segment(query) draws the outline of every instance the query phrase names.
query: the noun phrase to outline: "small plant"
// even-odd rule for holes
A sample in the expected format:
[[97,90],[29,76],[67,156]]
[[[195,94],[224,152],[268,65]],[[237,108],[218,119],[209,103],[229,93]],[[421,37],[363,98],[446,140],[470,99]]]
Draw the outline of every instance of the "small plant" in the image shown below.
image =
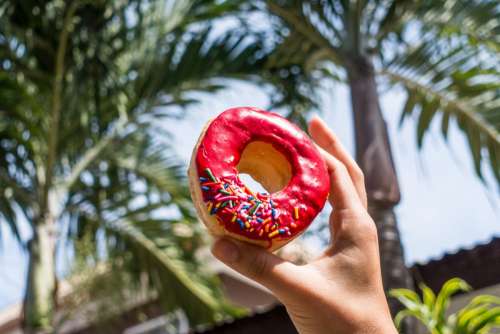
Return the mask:
[[446,282],[437,296],[434,293],[427,285],[421,283],[420,288],[422,292],[423,301],[416,292],[406,289],[394,289],[389,292],[390,296],[397,298],[406,308],[399,312],[394,319],[396,326],[399,327],[405,317],[414,317],[424,324],[431,334],[483,334],[488,333],[493,328],[500,328],[500,298],[489,295],[481,295],[473,298],[469,304],[457,312],[446,317],[446,313],[453,295],[461,291],[470,291],[471,287],[463,280],[458,278],[453,278]]

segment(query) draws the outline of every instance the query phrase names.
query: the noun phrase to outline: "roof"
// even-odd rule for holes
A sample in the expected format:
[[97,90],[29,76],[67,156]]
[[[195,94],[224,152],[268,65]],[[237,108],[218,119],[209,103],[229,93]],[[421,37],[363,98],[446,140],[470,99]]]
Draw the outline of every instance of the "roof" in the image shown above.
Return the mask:
[[431,260],[423,264],[414,264],[411,268],[412,275],[416,283],[423,282],[436,292],[440,290],[441,286],[449,279],[453,277],[460,277],[470,284],[476,290],[500,283],[500,237],[493,237],[489,243],[477,245],[470,249],[463,248],[451,253],[445,253],[441,258]]

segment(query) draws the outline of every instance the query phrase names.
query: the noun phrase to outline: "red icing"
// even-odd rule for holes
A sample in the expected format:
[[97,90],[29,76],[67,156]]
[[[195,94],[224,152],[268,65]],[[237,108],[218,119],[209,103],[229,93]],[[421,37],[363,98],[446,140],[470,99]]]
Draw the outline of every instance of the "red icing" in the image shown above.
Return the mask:
[[[212,207],[229,195],[219,195],[220,189],[224,189],[224,183],[231,194],[232,203],[227,202],[223,208],[218,208],[215,213],[219,222],[224,225],[225,229],[251,239],[266,240],[277,238],[292,238],[307,228],[324,206],[329,191],[329,176],[324,162],[319,152],[307,135],[295,125],[279,115],[250,107],[227,109],[213,120],[207,129],[196,154],[196,164],[199,177],[210,179],[205,169],[209,168],[220,183],[202,179],[201,183],[207,185],[202,189],[205,202]],[[292,177],[288,185],[280,191],[267,195],[255,194],[260,205],[255,212],[259,216],[248,214],[256,202],[244,197],[250,196],[247,187],[239,180],[237,168],[241,153],[247,144],[257,140],[269,143],[286,156],[292,168]],[[235,222],[234,215],[241,213],[241,209],[237,211],[238,206],[245,204],[250,201],[251,207],[243,210],[241,221]],[[274,217],[270,212],[272,203],[276,211]],[[298,208],[298,220],[295,215],[295,208]],[[263,224],[262,220],[266,221],[270,216],[271,220]],[[214,199],[218,194],[218,199]]]

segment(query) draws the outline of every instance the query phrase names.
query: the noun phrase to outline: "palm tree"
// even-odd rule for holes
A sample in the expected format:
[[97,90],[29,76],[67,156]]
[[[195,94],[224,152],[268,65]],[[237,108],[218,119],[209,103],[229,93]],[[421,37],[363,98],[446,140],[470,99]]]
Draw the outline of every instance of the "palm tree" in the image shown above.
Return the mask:
[[210,20],[228,13],[236,8],[238,1],[193,0],[189,1],[106,1],[73,0],[69,1],[3,1],[0,5],[0,216],[20,242],[19,224],[26,220],[34,234],[26,246],[30,256],[24,312],[25,329],[29,332],[52,332],[56,299],[55,250],[58,239],[65,232],[71,240],[88,240],[86,252],[76,253],[87,265],[106,258],[112,267],[130,275],[136,284],[147,282],[159,295],[167,309],[182,308],[193,322],[212,321],[228,310],[214,286],[212,279],[202,274],[193,253],[202,241],[190,203],[182,166],[177,161],[168,140],[168,127],[174,126],[175,119],[182,116],[184,106],[194,102],[199,93],[211,93],[224,87],[216,78],[241,78],[259,67],[258,47],[244,42],[244,36],[236,30],[217,36],[211,35]]
[[[267,39],[276,41],[266,67],[270,70],[281,67],[280,78],[291,77],[288,91],[292,96],[297,92],[302,93],[296,100],[295,116],[303,114],[314,100],[308,99],[308,92],[314,91],[322,80],[335,80],[346,83],[350,88],[356,147],[356,158],[365,175],[369,202],[369,210],[378,227],[384,282],[386,289],[401,288],[412,288],[412,281],[405,264],[394,208],[400,200],[400,192],[386,126],[379,104],[379,88],[403,87],[408,96],[401,119],[414,114],[418,118],[417,141],[420,147],[432,121],[439,117],[443,134],[446,138],[449,127],[456,124],[464,133],[468,140],[477,174],[482,177],[482,161],[488,161],[497,180],[500,180],[500,87],[498,59],[500,23],[498,19],[499,9],[497,1],[438,1],[286,0],[260,2],[252,9],[267,13],[274,31]],[[391,308],[395,313],[400,307],[395,300],[390,300]],[[302,81],[294,81],[298,74]]]

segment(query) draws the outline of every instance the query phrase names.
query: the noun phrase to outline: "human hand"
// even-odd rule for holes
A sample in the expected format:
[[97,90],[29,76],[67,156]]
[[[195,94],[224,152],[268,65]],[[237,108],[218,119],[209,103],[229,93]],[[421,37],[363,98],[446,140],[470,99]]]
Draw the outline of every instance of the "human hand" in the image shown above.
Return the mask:
[[233,240],[221,239],[217,240],[212,249],[213,254],[228,266],[268,288],[285,306],[294,324],[301,334],[340,333],[397,333],[392,321],[382,284],[376,226],[366,210],[367,201],[363,175],[359,167],[342,146],[336,137],[319,118],[315,116],[310,123],[309,131],[321,152],[330,172],[331,187],[329,200],[334,208],[330,218],[331,243],[321,256],[305,265],[298,266],[260,248]]

